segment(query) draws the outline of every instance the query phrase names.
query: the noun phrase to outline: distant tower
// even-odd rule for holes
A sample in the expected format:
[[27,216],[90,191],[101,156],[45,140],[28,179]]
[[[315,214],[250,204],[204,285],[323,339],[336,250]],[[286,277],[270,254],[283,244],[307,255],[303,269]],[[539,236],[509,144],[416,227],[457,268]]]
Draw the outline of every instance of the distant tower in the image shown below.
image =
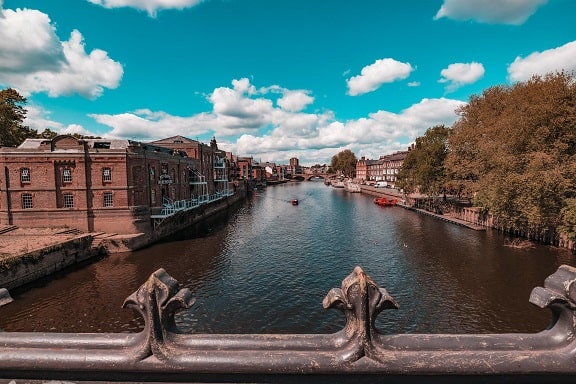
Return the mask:
[[290,159],[290,167],[289,165],[290,171],[293,174],[301,173],[300,172],[299,162],[298,158],[294,157]]

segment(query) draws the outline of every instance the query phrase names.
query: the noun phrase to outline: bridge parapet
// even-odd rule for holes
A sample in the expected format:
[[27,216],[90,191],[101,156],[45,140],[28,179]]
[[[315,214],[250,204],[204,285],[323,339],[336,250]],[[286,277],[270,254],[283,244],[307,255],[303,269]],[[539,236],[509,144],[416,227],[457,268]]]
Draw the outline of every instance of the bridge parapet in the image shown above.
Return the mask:
[[445,381],[446,377],[498,382],[505,379],[511,382],[545,380],[552,382],[573,381],[576,377],[576,268],[564,265],[545,280],[544,287],[534,288],[529,301],[542,308],[549,308],[554,315],[551,326],[542,332],[531,334],[437,334],[431,335],[403,334],[389,335],[380,333],[374,325],[376,317],[384,310],[398,308],[398,304],[386,290],[380,287],[358,266],[342,282],[341,287],[330,290],[323,301],[324,308],[336,308],[344,313],[346,324],[342,330],[333,334],[252,334],[246,335],[182,334],[175,323],[174,317],[177,312],[195,304],[192,294],[162,269],[157,271],[135,292],[126,299],[124,307],[136,310],[145,320],[144,330],[135,334],[79,334],[0,332],[0,377],[9,379],[120,380],[137,381],[290,382],[294,380],[305,382],[354,382],[423,380],[428,382]]

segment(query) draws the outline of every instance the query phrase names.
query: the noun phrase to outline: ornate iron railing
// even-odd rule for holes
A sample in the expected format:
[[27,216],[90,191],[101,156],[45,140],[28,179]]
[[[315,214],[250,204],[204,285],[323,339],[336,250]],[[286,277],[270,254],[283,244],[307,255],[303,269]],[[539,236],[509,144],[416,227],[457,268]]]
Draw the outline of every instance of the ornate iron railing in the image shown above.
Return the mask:
[[369,381],[386,382],[418,380],[446,382],[464,376],[470,381],[517,382],[566,382],[576,380],[576,268],[564,265],[544,281],[544,287],[533,288],[529,301],[542,308],[549,308],[554,315],[551,326],[542,332],[531,334],[382,334],[375,327],[375,318],[382,310],[398,308],[397,302],[358,267],[342,281],[341,288],[332,288],[323,301],[323,307],[340,309],[346,317],[345,327],[335,334],[248,334],[183,334],[177,328],[174,318],[176,311],[192,306],[194,299],[187,288],[181,289],[180,284],[162,269],[157,271],[134,293],[125,300],[124,307],[134,309],[145,318],[144,331],[130,334],[81,334],[0,332],[0,378],[18,379],[115,380],[140,381],[264,382],[352,382]]

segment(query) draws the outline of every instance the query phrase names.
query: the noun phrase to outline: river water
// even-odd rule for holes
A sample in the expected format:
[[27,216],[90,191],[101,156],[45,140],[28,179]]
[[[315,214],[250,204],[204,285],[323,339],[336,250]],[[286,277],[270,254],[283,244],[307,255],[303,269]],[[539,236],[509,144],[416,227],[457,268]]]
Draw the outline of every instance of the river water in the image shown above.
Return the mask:
[[[343,328],[344,316],[338,310],[323,310],[321,301],[331,288],[340,287],[342,280],[358,265],[382,287],[386,288],[401,306],[398,310],[386,310],[378,316],[376,325],[383,333],[476,333],[535,332],[546,328],[551,318],[549,310],[536,308],[528,301],[532,288],[538,286],[562,264],[576,265],[576,260],[570,251],[544,246],[519,249],[505,246],[505,237],[494,231],[476,231],[445,222],[398,207],[377,207],[371,197],[326,186],[320,182],[303,182],[278,185],[259,191],[238,209],[216,218],[200,228],[191,228],[180,240],[156,245],[141,251],[112,255],[76,270],[59,274],[13,293],[15,302],[0,308],[0,329],[8,331],[89,332],[138,332],[144,323],[135,312],[121,308],[124,299],[137,289],[160,266],[192,291],[197,300],[191,308],[176,317],[181,330],[192,333],[331,333]],[[299,206],[290,205],[290,199],[299,199]]]

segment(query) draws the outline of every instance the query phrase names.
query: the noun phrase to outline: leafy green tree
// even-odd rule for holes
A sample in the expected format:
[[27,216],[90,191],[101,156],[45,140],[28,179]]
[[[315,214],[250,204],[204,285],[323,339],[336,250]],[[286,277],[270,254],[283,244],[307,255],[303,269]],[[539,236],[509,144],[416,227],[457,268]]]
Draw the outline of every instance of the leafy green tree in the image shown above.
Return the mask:
[[413,192],[417,190],[424,194],[432,196],[437,196],[445,191],[446,177],[444,162],[448,151],[447,142],[451,129],[442,125],[438,125],[428,129],[423,136],[416,139],[415,148],[409,152],[398,175],[398,186],[409,193]]
[[0,144],[4,146],[18,146],[27,138],[36,137],[37,132],[22,124],[26,115],[24,106],[28,100],[19,94],[15,89],[9,88],[0,91]]
[[331,169],[336,172],[340,170],[343,175],[350,177],[354,177],[356,167],[357,159],[354,153],[350,150],[346,149],[333,156],[331,160]]
[[561,72],[542,76],[535,76],[527,81],[508,86],[498,86],[487,89],[481,95],[471,97],[470,102],[458,110],[460,118],[452,127],[453,131],[448,140],[450,151],[446,160],[446,166],[453,181],[467,195],[474,198],[474,203],[493,215],[501,226],[524,231],[537,236],[560,226],[562,218],[570,217],[567,211],[575,208],[566,203],[576,196],[576,88],[573,75]]

